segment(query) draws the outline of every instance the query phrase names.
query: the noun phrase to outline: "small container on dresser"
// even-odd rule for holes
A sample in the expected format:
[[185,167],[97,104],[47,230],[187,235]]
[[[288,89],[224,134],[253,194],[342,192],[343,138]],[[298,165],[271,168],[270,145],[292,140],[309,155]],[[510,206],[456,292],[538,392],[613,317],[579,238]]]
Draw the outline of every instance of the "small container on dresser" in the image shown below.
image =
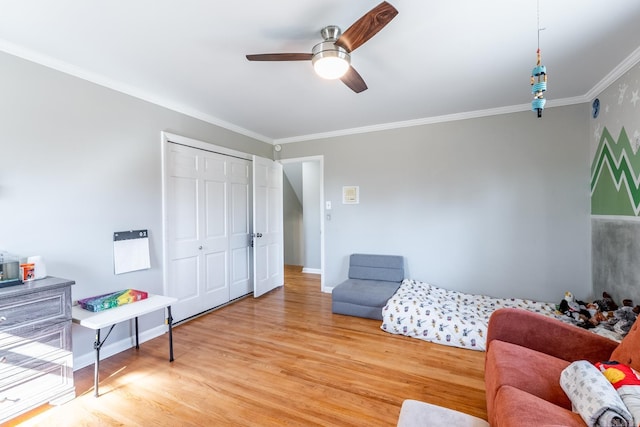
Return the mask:
[[73,362],[71,328],[71,286],[74,281],[52,277],[47,277],[11,287],[0,288],[0,423],[47,403],[60,404],[75,398],[75,389],[73,381]]

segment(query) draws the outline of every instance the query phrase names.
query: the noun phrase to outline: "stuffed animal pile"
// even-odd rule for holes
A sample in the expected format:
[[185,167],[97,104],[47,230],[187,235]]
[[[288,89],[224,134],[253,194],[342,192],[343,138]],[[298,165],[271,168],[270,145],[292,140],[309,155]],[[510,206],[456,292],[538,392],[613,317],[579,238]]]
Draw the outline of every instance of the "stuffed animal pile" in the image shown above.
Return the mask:
[[607,292],[603,292],[602,299],[596,300],[591,303],[586,303],[580,300],[576,300],[572,293],[567,291],[562,301],[557,306],[557,310],[561,313],[575,320],[578,326],[588,329],[593,328],[600,324],[613,331],[623,336],[627,334],[640,312],[640,305],[633,305],[632,299],[624,299],[619,307]]

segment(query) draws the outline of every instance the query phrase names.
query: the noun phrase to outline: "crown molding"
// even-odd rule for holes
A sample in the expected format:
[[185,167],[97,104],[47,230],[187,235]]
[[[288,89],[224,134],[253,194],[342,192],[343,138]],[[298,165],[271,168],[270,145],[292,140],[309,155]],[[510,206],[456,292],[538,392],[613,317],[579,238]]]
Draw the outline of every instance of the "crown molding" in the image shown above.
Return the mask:
[[[322,133],[311,134],[273,140],[273,144],[283,144],[336,137],[371,132],[446,122],[526,111],[530,109],[530,103],[511,106],[431,117],[413,120],[389,123]],[[547,101],[547,108],[565,106],[589,102],[617,80],[634,66],[640,62],[640,47],[638,47],[599,82],[584,95],[568,98]]]
[[524,111],[530,108],[529,104],[521,105],[484,110],[429,117],[404,121],[394,122],[341,130],[328,132],[304,135],[289,138],[275,139],[273,143],[283,144],[344,136],[388,130],[454,121],[480,117]]
[[601,93],[608,87],[630,70],[640,62],[640,46],[612,70],[598,83],[590,90],[584,96],[587,100],[589,102]]
[[[273,145],[323,139],[373,132],[477,118],[527,111],[530,109],[530,103],[524,104],[445,115],[359,127],[328,132],[303,135],[285,138],[276,139],[265,136],[241,127],[187,106],[182,105],[96,73],[92,73],[70,64],[16,45],[0,39],[0,50],[7,53],[21,58],[131,96],[231,131]],[[633,67],[640,62],[640,47],[638,47],[591,89],[585,95],[555,100],[548,100],[547,107],[557,107],[589,102]]]
[[84,69],[11,43],[0,39],[0,50],[9,54],[79,78],[93,83],[131,96],[153,104],[223,128],[242,135],[268,143],[273,144],[273,139],[238,126],[192,108],[141,90],[136,87],[108,78],[100,74],[90,72]]
[[[317,140],[364,133],[374,132],[441,123],[499,115],[527,111],[531,110],[531,103],[503,107],[444,115],[405,121],[395,122],[341,130],[323,133],[319,133],[279,139],[274,139],[274,144],[283,144],[313,140]],[[588,102],[588,98],[584,96],[575,97],[556,100],[549,100],[547,104],[547,108],[578,104]]]

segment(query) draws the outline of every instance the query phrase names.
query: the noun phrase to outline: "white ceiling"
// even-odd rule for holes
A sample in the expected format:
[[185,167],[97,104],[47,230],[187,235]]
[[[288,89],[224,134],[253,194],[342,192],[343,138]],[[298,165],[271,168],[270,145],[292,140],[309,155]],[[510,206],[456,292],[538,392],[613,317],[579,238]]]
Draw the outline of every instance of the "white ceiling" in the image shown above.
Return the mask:
[[[0,0],[0,50],[14,54],[266,141],[282,143],[323,135],[329,135],[500,112],[526,110],[531,100],[529,77],[536,60],[538,28],[537,0],[390,0],[400,13],[379,33],[352,54],[352,64],[367,82],[369,89],[357,95],[339,81],[325,81],[314,75],[310,62],[248,62],[245,53],[310,52],[313,45],[321,41],[319,30],[330,23],[346,29],[380,0],[276,0],[272,1],[162,0]],[[547,106],[584,102],[620,71],[625,71],[640,59],[640,0],[539,0],[542,58],[548,74]]]

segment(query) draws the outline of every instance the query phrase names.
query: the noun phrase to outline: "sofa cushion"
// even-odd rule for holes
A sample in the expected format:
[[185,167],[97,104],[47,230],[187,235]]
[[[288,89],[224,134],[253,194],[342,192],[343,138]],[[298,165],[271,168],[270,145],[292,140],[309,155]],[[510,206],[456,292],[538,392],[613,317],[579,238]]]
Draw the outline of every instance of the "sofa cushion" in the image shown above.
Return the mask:
[[560,374],[569,365],[567,361],[524,347],[494,339],[489,344],[486,355],[485,364],[485,379],[487,403],[487,408],[491,422],[497,410],[496,395],[500,388],[506,386],[514,387],[563,408],[571,410],[571,402],[560,386]]
[[554,404],[517,388],[505,385],[498,390],[495,400],[495,413],[493,418],[490,423],[492,427],[539,427],[543,426],[552,427],[582,427],[587,426],[579,414],[573,412],[569,409],[563,408]]
[[401,282],[404,278],[404,256],[390,255],[360,254],[350,254],[348,278],[353,279],[378,280],[384,281]]
[[554,318],[516,308],[502,308],[495,311],[490,318],[487,333],[487,342],[496,339],[527,347],[572,362],[578,360],[588,360],[594,363],[608,359],[619,343],[589,331],[561,321]]
[[383,281],[353,279],[349,279],[332,289],[332,299],[338,301],[348,303],[352,303],[364,306],[375,307],[383,307],[400,286],[400,283]]
[[381,307],[377,307],[367,306],[362,305],[353,303],[347,303],[339,301],[333,300],[332,303],[332,313],[339,314],[378,320],[383,320],[382,309]]
[[640,371],[640,331],[639,322],[636,321],[631,328],[628,334],[624,338],[618,347],[612,352],[610,360],[614,360],[631,367],[637,371]]

